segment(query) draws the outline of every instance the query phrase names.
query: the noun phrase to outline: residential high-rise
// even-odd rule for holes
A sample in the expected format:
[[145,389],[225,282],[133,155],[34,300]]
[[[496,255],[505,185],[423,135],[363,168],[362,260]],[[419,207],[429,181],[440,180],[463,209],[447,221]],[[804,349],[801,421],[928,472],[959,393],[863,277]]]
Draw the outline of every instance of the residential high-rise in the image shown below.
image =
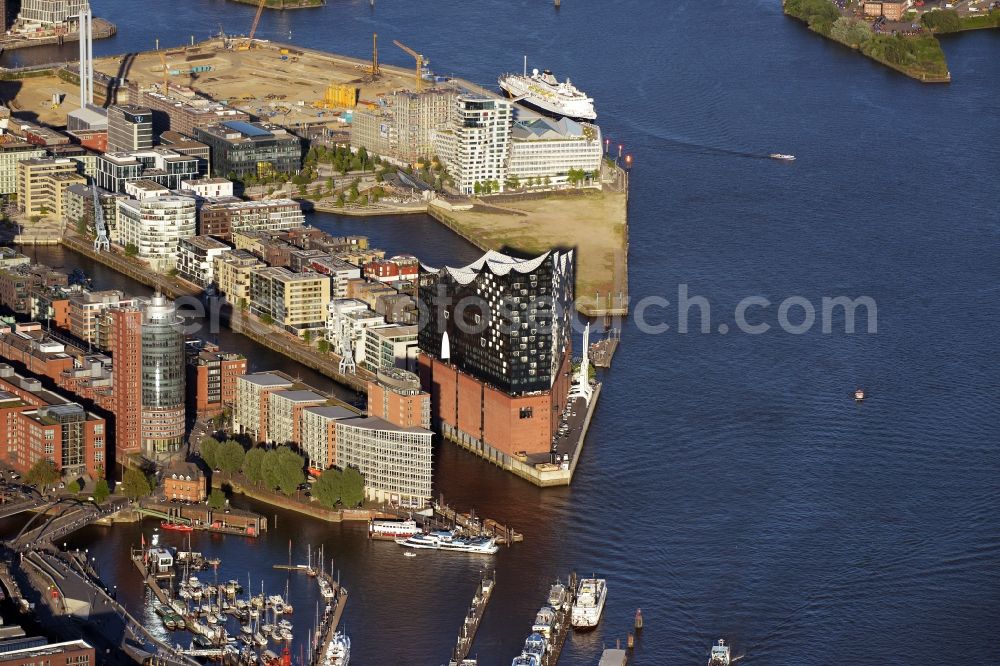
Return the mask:
[[301,336],[307,333],[325,334],[328,303],[330,299],[331,282],[329,277],[315,273],[293,273],[287,269],[279,267],[270,267],[255,271],[251,275],[249,311],[259,317],[267,317],[290,333]]
[[117,459],[123,462],[125,455],[141,452],[142,446],[141,428],[142,420],[142,313],[138,307],[123,307],[110,310],[112,325],[112,340],[111,351],[113,359],[113,409],[115,416],[115,436]]
[[428,270],[422,275],[419,296],[428,319],[419,334],[420,356],[418,360],[422,384],[432,397],[432,421],[441,434],[485,456],[548,453],[568,394],[571,345],[571,322],[574,279],[574,251],[553,250],[531,259],[520,259],[491,251],[467,267]]
[[153,144],[152,114],[149,108],[132,105],[114,105],[108,108],[108,123],[107,152],[126,152],[141,151],[151,149]]
[[513,119],[513,107],[511,101],[499,98],[471,95],[462,95],[456,98],[455,107],[449,124],[435,135],[436,150],[455,182],[455,187],[465,194],[479,193],[483,187],[491,187],[495,191],[503,190],[506,181]]
[[434,88],[422,92],[396,91],[380,97],[378,106],[371,110],[359,105],[352,118],[350,137],[352,148],[359,149],[363,147],[370,153],[399,159],[410,163],[431,157],[435,154],[434,132],[445,127],[453,110],[457,93],[454,89]]

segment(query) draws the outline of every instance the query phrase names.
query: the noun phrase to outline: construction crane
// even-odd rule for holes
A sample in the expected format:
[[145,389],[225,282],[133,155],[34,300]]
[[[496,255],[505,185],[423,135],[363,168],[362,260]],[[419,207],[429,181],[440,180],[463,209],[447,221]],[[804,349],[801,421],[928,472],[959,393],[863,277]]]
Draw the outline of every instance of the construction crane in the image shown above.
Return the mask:
[[97,251],[103,250],[110,251],[110,243],[104,218],[102,204],[101,206],[96,180],[92,178],[91,183],[91,191],[93,196],[94,206],[94,223],[95,229],[94,250]]
[[239,44],[238,50],[248,50],[250,49],[266,3],[266,0],[259,0],[254,19],[247,39]]
[[424,66],[430,62],[421,54],[406,46],[397,40],[394,40],[394,44],[415,59],[416,65],[415,87],[417,91],[421,91],[423,87],[423,81],[422,74]]

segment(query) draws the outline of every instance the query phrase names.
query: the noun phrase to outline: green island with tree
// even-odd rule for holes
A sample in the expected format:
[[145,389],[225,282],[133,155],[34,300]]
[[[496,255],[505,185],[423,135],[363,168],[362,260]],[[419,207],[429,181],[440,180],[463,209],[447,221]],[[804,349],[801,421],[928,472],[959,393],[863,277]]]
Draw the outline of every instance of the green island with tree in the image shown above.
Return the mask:
[[[876,33],[872,28],[870,21],[844,15],[831,0],[783,0],[784,13],[805,22],[811,30],[860,52],[872,59],[923,82],[932,83],[949,82],[951,78],[944,52],[936,35],[970,30],[1000,27],[1000,8],[976,15],[963,16],[952,9],[925,12],[920,19],[921,33],[908,35]],[[916,21],[916,13],[908,13],[906,20]]]

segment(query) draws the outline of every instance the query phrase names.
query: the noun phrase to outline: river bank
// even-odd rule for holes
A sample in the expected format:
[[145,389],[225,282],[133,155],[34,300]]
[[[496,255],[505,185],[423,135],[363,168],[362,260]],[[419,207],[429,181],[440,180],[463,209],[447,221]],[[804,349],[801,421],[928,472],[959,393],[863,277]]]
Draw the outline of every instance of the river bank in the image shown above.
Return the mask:
[[342,509],[338,510],[326,509],[313,503],[307,503],[290,498],[273,491],[269,491],[249,485],[241,475],[236,475],[217,472],[212,475],[211,482],[212,488],[230,491],[269,505],[298,513],[329,522],[337,523],[347,521],[367,521],[380,512],[363,508],[359,509]]
[[[290,9],[299,9],[318,8],[326,5],[326,0],[265,0],[264,5],[265,9],[281,10]],[[228,0],[231,2],[255,6],[259,5],[259,0]]]

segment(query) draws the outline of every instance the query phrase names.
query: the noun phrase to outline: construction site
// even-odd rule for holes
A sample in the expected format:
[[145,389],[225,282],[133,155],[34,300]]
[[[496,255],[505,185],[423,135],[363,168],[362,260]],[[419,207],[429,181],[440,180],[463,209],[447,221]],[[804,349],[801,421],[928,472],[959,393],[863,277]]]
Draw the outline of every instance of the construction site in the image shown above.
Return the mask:
[[[103,101],[102,83],[127,81],[129,85],[186,100],[200,95],[255,117],[291,128],[303,128],[315,125],[344,126],[350,123],[352,110],[357,106],[374,105],[379,95],[398,89],[411,90],[456,83],[475,90],[471,84],[433,76],[423,55],[398,42],[389,48],[400,48],[415,60],[413,68],[381,65],[377,51],[383,47],[376,34],[372,36],[372,53],[370,59],[361,59],[247,37],[220,37],[182,47],[94,59],[97,101]],[[53,74],[0,82],[0,92],[14,111],[27,108],[37,114],[38,121],[57,127],[66,124],[66,112],[80,107],[74,77]],[[120,86],[115,102],[129,102],[126,86]],[[53,99],[61,100],[60,104],[49,103]]]

